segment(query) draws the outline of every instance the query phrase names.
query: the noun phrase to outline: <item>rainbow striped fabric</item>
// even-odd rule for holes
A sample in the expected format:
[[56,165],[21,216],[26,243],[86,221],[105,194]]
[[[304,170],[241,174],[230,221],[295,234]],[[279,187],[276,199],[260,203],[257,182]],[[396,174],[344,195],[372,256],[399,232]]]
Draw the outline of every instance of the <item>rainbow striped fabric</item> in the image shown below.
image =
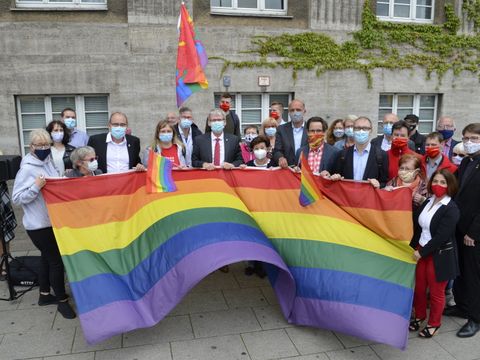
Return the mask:
[[172,170],[173,166],[172,162],[168,159],[156,153],[151,149],[148,160],[148,165],[146,183],[146,189],[147,193],[173,192],[177,190],[176,186],[172,177]]
[[301,156],[301,166],[302,164],[301,173],[301,185],[300,190],[299,201],[302,206],[307,206],[313,203],[318,200],[322,197],[319,188],[316,184],[311,170],[308,163],[302,151]]
[[42,190],[73,293],[86,340],[95,343],[129,330],[152,326],[166,316],[192,287],[208,274],[224,265],[243,260],[255,260],[267,263],[269,277],[285,317],[289,322],[325,328],[402,348],[406,347],[412,299],[415,264],[408,244],[411,236],[411,195],[407,189],[392,192],[376,191],[369,185],[343,182],[334,183],[314,178],[324,197],[306,208],[298,203],[299,176],[287,170],[271,171],[211,171],[194,170],[172,172],[179,191],[171,193],[145,193],[145,173],[128,173],[73,179],[49,180]]

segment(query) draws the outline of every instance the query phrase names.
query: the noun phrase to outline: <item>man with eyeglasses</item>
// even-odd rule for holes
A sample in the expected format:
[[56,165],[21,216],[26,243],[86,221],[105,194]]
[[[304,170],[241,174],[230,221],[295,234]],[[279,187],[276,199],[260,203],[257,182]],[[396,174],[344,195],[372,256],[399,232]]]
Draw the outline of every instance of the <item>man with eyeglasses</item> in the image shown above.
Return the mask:
[[444,139],[442,143],[443,147],[442,153],[450,159],[448,160],[452,160],[453,152],[453,148],[460,142],[453,139],[454,134],[456,130],[455,124],[453,118],[449,116],[443,116],[438,119],[436,128],[437,132],[441,133]]
[[331,180],[350,179],[357,181],[368,181],[376,188],[384,187],[388,180],[388,160],[387,153],[377,146],[373,146],[370,142],[370,138],[372,130],[372,124],[370,119],[366,117],[358,117],[354,123],[354,137],[355,145],[343,150],[339,155],[336,166],[336,173],[331,176]]
[[460,210],[460,217],[457,227],[456,235],[459,252],[460,271],[461,275],[455,279],[453,291],[456,306],[446,308],[444,314],[450,316],[456,316],[468,319],[467,323],[456,333],[458,337],[465,338],[474,336],[480,329],[480,123],[473,123],[466,126],[462,131],[464,148],[468,156],[463,159],[458,170],[459,189],[455,198],[455,202]]
[[109,131],[108,133],[99,134],[91,136],[89,140],[88,145],[95,149],[98,159],[98,168],[104,173],[115,173],[124,172],[134,168],[139,172],[145,169],[141,163],[139,155],[140,151],[140,140],[134,136],[126,134],[126,130],[128,126],[128,120],[126,114],[119,112],[115,112],[111,114],[108,125]]

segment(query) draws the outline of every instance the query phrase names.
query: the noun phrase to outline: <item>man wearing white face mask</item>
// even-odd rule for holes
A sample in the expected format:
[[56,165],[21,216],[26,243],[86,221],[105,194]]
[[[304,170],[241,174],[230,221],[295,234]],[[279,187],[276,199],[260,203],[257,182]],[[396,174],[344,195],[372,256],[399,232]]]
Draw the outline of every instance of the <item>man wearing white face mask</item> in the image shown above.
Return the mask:
[[210,111],[207,125],[211,128],[211,132],[196,137],[192,155],[192,163],[193,167],[201,168],[209,170],[213,170],[217,168],[230,169],[240,166],[243,162],[241,151],[239,144],[240,140],[238,136],[223,132],[226,125],[225,114],[221,109],[215,109]]
[[336,173],[330,177],[333,180],[338,180],[342,178],[351,179],[358,181],[369,181],[373,186],[377,188],[385,186],[388,179],[388,158],[387,153],[380,148],[371,145],[370,141],[370,137],[372,129],[372,122],[366,117],[359,117],[354,124],[354,135],[355,145],[343,150],[337,159]]
[[126,134],[126,130],[128,126],[128,120],[126,115],[120,112],[114,112],[110,117],[108,125],[109,129],[108,133],[93,135],[89,140],[88,145],[95,149],[95,151],[98,156],[98,168],[104,173],[113,173],[124,172],[134,168],[138,171],[146,170],[141,163],[139,155],[140,151],[140,140],[134,136]]
[[283,168],[286,168],[291,165],[296,165],[295,155],[299,148],[307,145],[307,132],[304,125],[305,123],[304,118],[306,111],[304,102],[295,98],[289,105],[289,115],[291,122],[286,123],[278,127],[276,137],[273,157],[274,163]]
[[76,111],[70,108],[65,108],[61,113],[61,120],[66,126],[70,132],[70,139],[68,144],[74,147],[79,147],[87,145],[89,138],[86,132],[77,129],[76,126],[77,125],[76,120]]
[[191,109],[187,107],[181,107],[179,110],[180,121],[175,125],[175,130],[179,136],[180,139],[185,146],[185,156],[186,166],[192,167],[192,158],[193,146],[195,142],[195,138],[200,135],[202,135],[202,133],[194,122],[193,114]]

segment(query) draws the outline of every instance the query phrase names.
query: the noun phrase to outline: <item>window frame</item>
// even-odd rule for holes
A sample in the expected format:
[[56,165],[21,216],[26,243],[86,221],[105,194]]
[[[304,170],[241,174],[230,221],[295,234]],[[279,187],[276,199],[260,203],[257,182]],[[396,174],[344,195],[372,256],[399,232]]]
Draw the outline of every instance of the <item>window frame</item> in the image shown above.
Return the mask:
[[[389,6],[389,15],[387,16],[376,15],[377,19],[383,21],[408,23],[433,24],[434,20],[435,12],[435,0],[432,0],[431,13],[431,19],[427,19],[417,18],[416,15],[417,10],[417,6],[426,7],[430,7],[423,5],[417,5],[417,0],[410,0],[410,15],[408,18],[402,17],[396,17],[392,14],[394,14],[394,10],[395,0],[380,0],[383,4],[388,2]],[[375,8],[377,5],[377,0],[375,2]],[[376,14],[376,8],[375,11]]]
[[104,3],[82,3],[82,0],[73,0],[70,2],[67,1],[63,2],[50,2],[50,0],[41,0],[41,2],[32,0],[15,0],[15,7],[18,9],[28,9],[51,10],[108,10],[108,0],[102,0]]
[[265,9],[265,0],[258,0],[257,7],[256,9],[252,8],[238,8],[238,0],[231,0],[232,4],[232,7],[218,6],[213,6],[210,0],[210,10],[211,14],[228,15],[235,15],[240,16],[244,15],[249,16],[287,16],[288,10],[288,0],[284,0],[284,9],[280,10],[270,9]]
[[[420,130],[420,123],[432,123],[432,126],[429,132],[419,132],[422,134],[427,134],[431,132],[435,131],[438,114],[439,109],[438,108],[439,103],[441,94],[437,93],[395,93],[390,92],[386,93],[379,93],[379,101],[377,109],[377,114],[383,109],[391,109],[391,113],[398,114],[398,96],[413,96],[413,105],[412,114],[419,116],[421,109],[433,109],[433,117],[432,121],[419,119],[419,123],[418,130]],[[420,107],[420,101],[422,96],[434,96],[434,107]],[[393,96],[392,103],[392,107],[380,107],[380,96]],[[383,119],[378,118],[377,126],[377,135],[383,135]]]
[[19,134],[21,152],[23,157],[25,155],[25,151],[28,146],[24,140],[24,133],[35,129],[23,129],[22,115],[29,114],[44,114],[42,113],[22,113],[21,100],[29,98],[38,98],[43,97],[44,104],[45,124],[45,128],[54,118],[52,108],[52,98],[59,97],[75,97],[76,127],[77,128],[83,131],[104,129],[108,132],[108,124],[106,123],[104,127],[86,127],[85,98],[90,97],[107,97],[107,117],[109,118],[111,114],[110,109],[110,98],[109,94],[85,94],[81,95],[65,94],[55,94],[53,95],[18,95],[15,97],[17,113],[18,134]]

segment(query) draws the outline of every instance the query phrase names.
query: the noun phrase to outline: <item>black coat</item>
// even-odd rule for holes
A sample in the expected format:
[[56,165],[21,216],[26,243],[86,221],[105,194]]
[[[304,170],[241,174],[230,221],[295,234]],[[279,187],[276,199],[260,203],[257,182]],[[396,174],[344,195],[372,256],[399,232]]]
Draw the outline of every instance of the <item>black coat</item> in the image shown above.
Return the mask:
[[[98,155],[98,167],[103,173],[107,173],[107,161],[106,157],[107,153],[107,145],[106,141],[107,133],[100,134],[94,135],[89,137],[88,146],[94,147],[97,157]],[[125,135],[127,144],[127,148],[129,156],[129,167],[130,169],[134,167],[141,162],[139,155],[140,151],[140,141],[137,137],[130,135]]]
[[[297,165],[296,158],[295,144],[294,140],[292,123],[289,122],[282,125],[278,126],[275,140],[275,146],[273,155],[274,165],[278,164],[278,160],[282,157],[284,157],[287,159],[288,165]],[[300,147],[307,146],[307,133],[304,125],[303,132]]]
[[[208,163],[213,163],[212,144],[211,134],[209,131],[208,133],[198,136],[197,135],[192,154],[192,167],[201,168],[205,162]],[[235,167],[243,164],[243,160],[239,144],[240,138],[231,134],[225,133],[223,134],[224,140],[224,162],[232,163]]]
[[68,144],[66,145],[65,146],[65,151],[62,159],[64,163],[65,169],[72,169],[72,163],[70,159],[70,156],[73,151],[75,148],[75,147]]
[[[430,231],[432,238],[419,252],[422,257],[432,255],[434,264],[436,279],[438,282],[454,279],[460,274],[458,259],[458,253],[455,235],[455,228],[460,216],[459,210],[453,199],[446,205],[442,205],[433,216],[430,225]],[[414,230],[414,234],[409,246],[415,249],[417,248],[422,230],[418,222],[418,218],[425,207],[430,204],[430,201],[426,201],[413,213]]]

